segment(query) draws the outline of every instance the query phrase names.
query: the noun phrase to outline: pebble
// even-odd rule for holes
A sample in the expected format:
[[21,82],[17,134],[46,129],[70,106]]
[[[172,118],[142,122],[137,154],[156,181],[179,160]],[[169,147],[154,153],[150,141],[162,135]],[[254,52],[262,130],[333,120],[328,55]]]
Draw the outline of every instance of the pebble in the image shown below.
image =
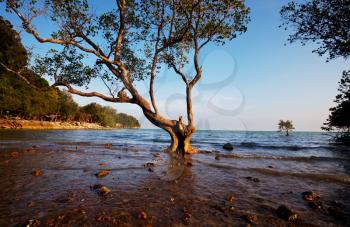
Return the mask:
[[233,150],[234,148],[232,144],[230,143],[226,143],[223,145],[223,149],[228,150]]
[[146,220],[148,216],[146,212],[145,211],[141,211],[142,212],[139,212],[138,217],[139,218],[137,219]]
[[315,192],[311,191],[307,191],[302,193],[303,197],[303,199],[305,199],[307,201],[314,201],[320,198]]
[[101,178],[106,176],[110,173],[109,172],[108,170],[100,170],[99,172],[94,175],[98,178]]
[[39,169],[35,169],[34,172],[33,170],[31,174],[36,177],[43,175],[42,174],[40,170]]
[[291,222],[297,220],[299,218],[299,214],[296,214],[298,213],[292,211],[291,209],[284,205],[280,205],[277,209],[276,212],[279,217],[283,219]]
[[252,224],[255,224],[256,223],[258,219],[256,215],[252,214],[247,214],[245,215],[244,216],[245,220]]

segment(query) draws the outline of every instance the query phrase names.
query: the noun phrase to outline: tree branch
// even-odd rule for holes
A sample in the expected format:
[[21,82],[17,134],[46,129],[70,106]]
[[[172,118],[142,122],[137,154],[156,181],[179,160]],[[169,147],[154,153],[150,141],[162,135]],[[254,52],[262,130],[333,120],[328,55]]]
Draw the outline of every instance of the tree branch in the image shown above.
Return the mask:
[[109,102],[120,103],[135,103],[135,101],[134,100],[129,98],[129,97],[124,96],[120,97],[112,97],[106,96],[100,93],[96,92],[83,92],[75,89],[70,85],[66,83],[61,82],[57,82],[52,85],[53,87],[62,86],[63,86],[67,88],[69,93],[74,94],[76,94],[80,96],[89,97],[97,97]]
[[23,70],[22,68],[20,71],[17,71],[13,70],[4,64],[5,63],[0,62],[0,65],[7,71],[11,73],[14,73],[15,74],[28,84],[29,86],[35,89],[39,89],[38,88],[29,82],[27,78],[22,75],[21,74]]

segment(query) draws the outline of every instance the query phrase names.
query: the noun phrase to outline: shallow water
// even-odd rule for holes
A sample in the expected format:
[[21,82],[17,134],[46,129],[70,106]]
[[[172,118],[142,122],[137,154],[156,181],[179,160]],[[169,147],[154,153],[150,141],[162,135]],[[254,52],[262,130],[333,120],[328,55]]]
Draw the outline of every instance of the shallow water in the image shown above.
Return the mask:
[[[329,145],[330,135],[316,132],[296,132],[288,137],[276,132],[199,131],[193,136],[192,143],[194,147],[199,148],[200,153],[193,155],[186,162],[163,152],[169,142],[169,136],[161,130],[125,130],[97,131],[91,130],[69,131],[7,131],[0,131],[0,184],[2,189],[0,193],[0,226],[23,224],[31,219],[40,221],[41,225],[84,225],[88,226],[105,225],[144,225],[149,224],[157,226],[202,225],[243,225],[248,222],[241,217],[248,213],[258,215],[257,226],[288,226],[288,222],[281,219],[276,215],[275,209],[283,203],[300,214],[300,220],[297,225],[310,224],[318,226],[346,226],[349,220],[350,198],[350,148]],[[311,209],[300,193],[311,190],[320,195],[324,209],[316,210]],[[89,187],[94,184],[104,184],[113,191],[105,197],[100,197]],[[342,216],[334,216],[326,210],[333,205],[335,200],[343,204]],[[103,178],[95,178],[94,173],[101,169],[110,169],[110,174]],[[221,146],[227,142],[233,143],[234,151],[224,151]],[[36,168],[41,169],[43,176],[35,177],[30,174]],[[144,164],[149,162],[155,163],[151,173]],[[146,212],[148,217],[144,220],[138,216],[141,211]],[[233,204],[227,200],[230,196],[237,198]],[[258,182],[247,179],[247,177],[259,178]],[[111,148],[104,145],[112,144]]]

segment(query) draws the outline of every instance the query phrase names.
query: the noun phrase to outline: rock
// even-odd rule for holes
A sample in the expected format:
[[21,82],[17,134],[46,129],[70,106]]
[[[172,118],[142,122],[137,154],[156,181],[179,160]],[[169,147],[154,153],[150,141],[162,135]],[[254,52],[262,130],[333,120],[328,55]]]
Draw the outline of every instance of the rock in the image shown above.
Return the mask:
[[311,201],[309,202],[308,203],[308,204],[311,208],[316,209],[321,209],[322,207],[322,203],[319,201]]
[[274,166],[269,165],[268,168],[274,168]]
[[220,160],[220,155],[218,154],[215,155],[215,160]]
[[97,195],[104,196],[105,196],[111,192],[111,190],[107,187],[100,184],[96,184],[92,186],[89,187],[94,190],[99,194]]
[[228,150],[233,150],[234,148],[232,144],[230,143],[226,143],[223,145],[223,149]]
[[148,219],[146,218],[148,217],[146,212],[142,211],[138,213],[138,219],[144,220]]
[[10,152],[12,153],[10,154],[12,158],[18,158],[19,156],[19,152],[15,151],[12,151],[14,152]]
[[161,157],[161,154],[159,153],[154,153],[153,156],[156,157]]
[[258,219],[256,215],[252,214],[246,214],[245,216],[244,214],[244,219],[250,223],[251,224],[255,224],[256,223]]
[[233,196],[229,196],[228,199],[228,200],[230,203],[234,203],[236,200],[237,199]]
[[101,178],[106,176],[110,173],[109,172],[108,170],[100,170],[99,172],[95,174],[96,177]]
[[150,172],[154,172],[155,171],[151,168],[148,168],[149,173]]
[[311,191],[307,191],[302,193],[303,197],[303,199],[305,199],[307,201],[314,201],[320,198],[315,192]]
[[42,174],[40,170],[39,169],[35,169],[34,172],[33,170],[31,174],[36,177],[43,175]]
[[105,148],[110,149],[112,148],[112,144],[105,144]]
[[277,209],[276,212],[278,216],[282,219],[292,222],[292,221],[296,221],[299,217],[299,214],[296,213],[291,210],[291,209],[284,205],[280,205]]
[[156,164],[152,163],[148,162],[150,163],[146,163],[145,162],[144,167],[154,167],[155,165]]
[[111,190],[105,186],[103,186],[99,189],[98,194],[100,194],[98,195],[105,196],[111,192]]
[[94,190],[100,189],[103,185],[101,184],[93,184],[95,185],[89,187]]
[[41,225],[40,221],[36,219],[31,219],[27,221],[24,225],[24,226],[29,227],[36,227]]
[[250,176],[245,178],[248,180],[250,180],[254,182],[258,182],[261,181],[257,178],[255,178]]
[[174,196],[173,198],[172,196],[170,199],[171,202],[174,202],[175,200]]
[[32,202],[28,202],[27,205],[28,208],[31,208],[35,206],[35,202],[31,201]]
[[190,161],[186,162],[187,166],[193,167],[191,166],[193,166],[192,162],[188,162]]

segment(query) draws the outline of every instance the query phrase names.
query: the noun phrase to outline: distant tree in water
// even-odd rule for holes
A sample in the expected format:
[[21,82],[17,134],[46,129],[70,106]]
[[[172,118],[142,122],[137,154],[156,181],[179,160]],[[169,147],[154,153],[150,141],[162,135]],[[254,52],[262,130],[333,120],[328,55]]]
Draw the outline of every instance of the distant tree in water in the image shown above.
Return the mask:
[[292,121],[288,120],[284,121],[285,120],[280,120],[278,124],[278,128],[280,132],[286,132],[286,136],[289,136],[289,132],[295,129],[293,125]]
[[334,101],[337,105],[329,109],[331,113],[328,118],[322,129],[328,131],[334,131],[338,133],[334,138],[336,142],[340,142],[345,144],[350,145],[350,71],[348,71],[343,73],[343,75],[339,83],[338,91],[340,92],[336,97]]

